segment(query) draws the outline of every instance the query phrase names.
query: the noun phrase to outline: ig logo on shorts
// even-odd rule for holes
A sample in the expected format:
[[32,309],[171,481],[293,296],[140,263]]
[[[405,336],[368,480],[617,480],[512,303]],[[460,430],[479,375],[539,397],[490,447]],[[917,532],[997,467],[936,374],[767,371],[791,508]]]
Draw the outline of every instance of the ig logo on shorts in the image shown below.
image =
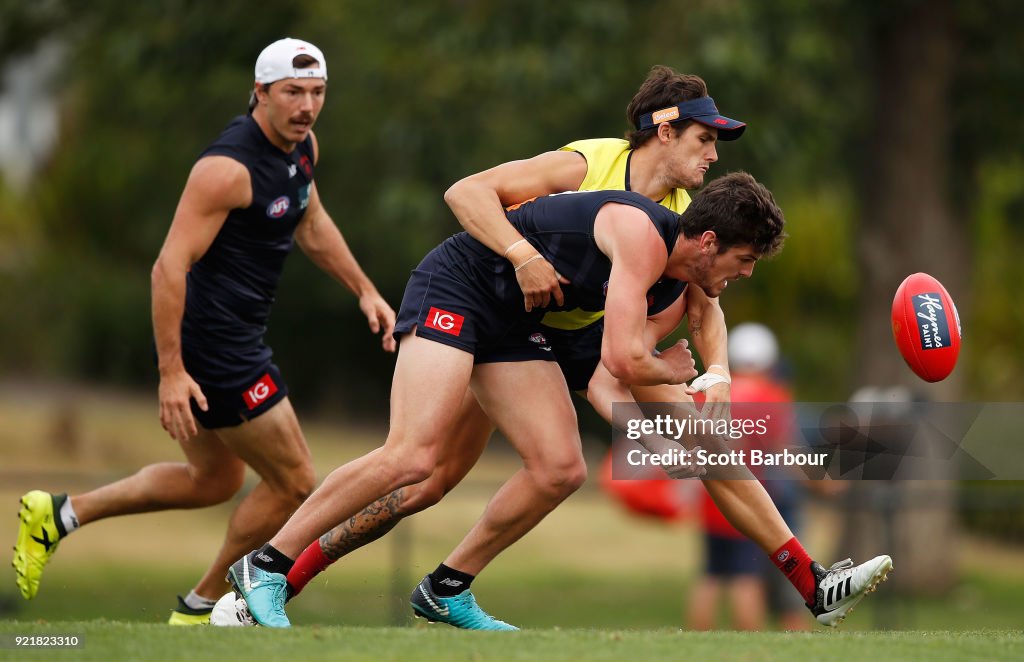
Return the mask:
[[253,410],[262,403],[277,392],[278,388],[268,373],[267,373],[251,386],[243,393],[243,398],[249,410]]
[[459,336],[464,322],[464,317],[460,315],[431,306],[426,318],[425,326],[436,330],[456,336]]

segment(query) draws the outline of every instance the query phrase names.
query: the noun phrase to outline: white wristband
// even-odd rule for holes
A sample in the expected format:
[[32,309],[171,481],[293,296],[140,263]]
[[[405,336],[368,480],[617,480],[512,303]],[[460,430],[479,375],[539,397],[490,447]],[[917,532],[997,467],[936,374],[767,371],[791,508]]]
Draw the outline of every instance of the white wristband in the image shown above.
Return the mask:
[[544,256],[538,253],[520,264],[514,267],[514,272],[518,273],[520,270],[529,264],[537,260],[544,259]]
[[503,257],[508,258],[509,254],[514,248],[523,243],[528,243],[527,239],[523,238],[514,242],[507,247],[503,254]]
[[706,372],[691,382],[690,387],[699,391],[706,391],[713,386],[720,384],[731,384],[731,380],[728,376],[724,376],[716,373]]

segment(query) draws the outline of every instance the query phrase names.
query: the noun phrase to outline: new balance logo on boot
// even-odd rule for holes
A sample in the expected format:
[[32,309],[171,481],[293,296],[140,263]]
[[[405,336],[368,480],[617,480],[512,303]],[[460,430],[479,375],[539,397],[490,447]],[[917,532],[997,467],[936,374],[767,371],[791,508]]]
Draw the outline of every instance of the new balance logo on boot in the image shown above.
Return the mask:
[[411,594],[411,606],[415,616],[425,618],[431,622],[442,622],[458,628],[476,630],[516,631],[518,628],[489,615],[478,606],[470,590],[465,590],[453,597],[441,597],[434,593],[430,586],[430,577],[428,574]]

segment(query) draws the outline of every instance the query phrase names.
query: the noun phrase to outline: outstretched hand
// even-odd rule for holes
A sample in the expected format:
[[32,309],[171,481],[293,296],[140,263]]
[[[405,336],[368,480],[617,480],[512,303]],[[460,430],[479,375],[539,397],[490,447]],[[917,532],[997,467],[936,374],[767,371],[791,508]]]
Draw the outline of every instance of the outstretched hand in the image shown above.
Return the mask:
[[359,307],[368,320],[368,324],[372,334],[383,333],[381,340],[383,349],[388,352],[395,352],[397,345],[393,333],[396,321],[396,313],[376,291],[362,295],[359,299]]

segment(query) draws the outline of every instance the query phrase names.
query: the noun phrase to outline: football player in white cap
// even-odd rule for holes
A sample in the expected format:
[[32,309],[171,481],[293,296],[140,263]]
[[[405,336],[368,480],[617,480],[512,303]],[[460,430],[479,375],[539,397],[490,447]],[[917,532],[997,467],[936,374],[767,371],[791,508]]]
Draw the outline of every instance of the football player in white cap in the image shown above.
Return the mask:
[[373,332],[382,334],[383,349],[393,353],[395,313],[361,269],[334,222],[322,206],[313,178],[319,150],[312,128],[324,104],[328,68],[322,51],[309,42],[287,38],[271,43],[258,55],[248,114],[237,117],[200,155],[187,181],[164,244],[152,270],[152,315],[159,376],[160,423],[184,450],[184,462],[151,464],[132,476],[83,494],[69,496],[35,489],[22,497],[14,559],[17,585],[26,600],[36,596],[43,568],[64,538],[85,523],[124,514],[209,506],[230,500],[242,487],[247,464],[262,480],[241,502],[230,519],[223,546],[201,580],[170,615],[170,624],[208,624],[213,605],[224,592],[226,571],[231,562],[272,536],[313,489],[315,477],[310,454],[289,399],[287,386],[263,338],[284,262],[296,241],[316,265],[354,292]]

